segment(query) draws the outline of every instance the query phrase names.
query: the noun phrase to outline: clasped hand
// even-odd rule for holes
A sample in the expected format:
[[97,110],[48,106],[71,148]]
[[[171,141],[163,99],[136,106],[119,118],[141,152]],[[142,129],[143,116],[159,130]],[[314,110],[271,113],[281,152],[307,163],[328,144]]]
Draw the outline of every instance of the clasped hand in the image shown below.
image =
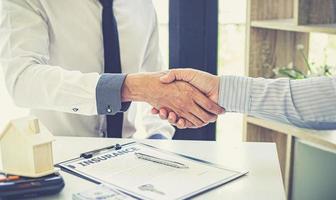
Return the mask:
[[[218,89],[216,92],[212,89],[208,91],[201,90],[195,86],[191,79],[181,78],[176,72],[180,72],[178,70],[174,71],[171,71],[167,73],[155,73],[133,74],[129,74],[125,80],[122,95],[123,101],[145,101],[153,106],[152,114],[160,114],[161,119],[165,119],[169,118],[169,122],[176,125],[179,128],[198,128],[216,120],[218,115],[223,113],[224,109],[219,106],[216,102],[218,98]],[[207,82],[206,84],[211,84],[211,82]],[[192,78],[191,76],[186,78]]]
[[[152,114],[159,114],[160,118],[164,120],[167,119],[172,124],[176,126],[181,129],[188,128],[198,128],[206,125],[211,122],[213,122],[217,119],[217,115],[224,113],[225,110],[218,105],[217,104],[218,100],[219,86],[219,77],[200,71],[192,69],[176,69],[169,71],[160,77],[161,83],[168,84],[175,84],[179,83],[184,82],[184,84],[189,83],[188,87],[192,89],[192,90],[186,93],[188,99],[192,99],[192,106],[183,100],[179,101],[179,105],[182,105],[182,109],[177,112],[173,109],[175,108],[160,106],[155,106],[152,110]],[[184,110],[188,110],[188,108],[191,115],[185,116],[181,114]],[[183,87],[178,91],[183,93]],[[199,96],[202,96],[202,102],[198,100],[200,100]],[[198,123],[195,123],[195,119],[196,119]],[[205,100],[204,96],[207,98]],[[203,95],[199,93],[203,93]]]

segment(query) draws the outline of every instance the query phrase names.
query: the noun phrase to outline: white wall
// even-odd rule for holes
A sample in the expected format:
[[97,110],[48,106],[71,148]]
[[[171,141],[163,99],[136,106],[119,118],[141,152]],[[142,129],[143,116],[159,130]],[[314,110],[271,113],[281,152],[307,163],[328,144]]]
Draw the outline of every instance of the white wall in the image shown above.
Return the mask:
[[[22,116],[27,115],[28,111],[29,110],[19,108],[15,106],[7,92],[4,80],[3,70],[1,66],[0,67],[0,132],[5,125],[10,119],[15,118]],[[1,11],[2,1],[0,1],[0,17],[1,15]],[[1,39],[1,35],[0,33],[0,37]]]

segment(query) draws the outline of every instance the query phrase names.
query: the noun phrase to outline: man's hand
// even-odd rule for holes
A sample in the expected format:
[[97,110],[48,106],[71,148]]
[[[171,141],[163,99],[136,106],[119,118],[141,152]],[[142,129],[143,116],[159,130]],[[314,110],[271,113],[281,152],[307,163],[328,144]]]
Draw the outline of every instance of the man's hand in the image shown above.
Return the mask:
[[219,85],[220,79],[219,77],[199,70],[191,69],[173,69],[161,77],[160,76],[160,81],[167,84],[176,81],[183,81],[189,83],[200,90],[202,92],[213,101],[216,103],[218,102],[219,90]]
[[141,74],[131,74],[126,77],[122,90],[122,101],[142,101],[151,104],[154,108],[159,109],[164,108],[168,112],[176,113],[179,116],[187,120],[197,127],[203,126],[209,122],[215,121],[218,114],[222,113],[223,109],[216,104],[215,102],[211,100],[195,87],[188,83],[180,81],[176,81],[170,84],[161,83],[160,78],[164,73],[145,73]]
[[[166,84],[171,83],[175,81],[184,81],[189,83],[196,87],[215,103],[219,102],[218,101],[219,91],[219,87],[220,77],[212,75],[208,73],[192,69],[175,69],[171,70],[160,78],[161,82]],[[159,110],[154,108],[153,107],[152,114],[159,114],[161,119],[168,119],[169,122],[175,125],[179,128],[195,128],[195,125],[190,121],[183,119],[183,117],[178,118],[178,113],[175,113],[163,108]]]

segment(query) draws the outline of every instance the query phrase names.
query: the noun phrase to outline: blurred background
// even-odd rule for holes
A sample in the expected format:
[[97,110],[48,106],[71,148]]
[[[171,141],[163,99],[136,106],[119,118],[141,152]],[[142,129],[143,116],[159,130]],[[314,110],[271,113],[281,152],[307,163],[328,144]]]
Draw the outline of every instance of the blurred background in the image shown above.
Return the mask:
[[[306,73],[308,67],[302,66],[303,60],[307,59],[309,64],[317,69],[330,70],[332,76],[336,76],[336,0],[218,0],[218,75],[247,75],[274,78],[281,73],[279,69],[285,69],[292,72],[300,68],[307,77],[326,74]],[[209,129],[189,130],[185,131],[192,136],[196,135],[194,131],[199,131],[205,135],[216,136],[217,141],[224,141],[234,145],[242,142],[272,142],[276,145],[283,181],[288,199],[298,200],[305,199],[335,199],[336,161],[336,131],[330,132],[320,132],[298,129],[297,127],[233,113],[228,113],[218,118],[216,134],[212,125]],[[183,63],[180,58],[186,58],[196,62],[210,72],[217,67],[207,63],[215,63],[216,59],[212,50],[216,44],[213,30],[217,30],[216,23],[216,12],[217,1],[207,0],[191,1],[175,0],[152,0],[157,11],[160,37],[160,44],[165,63],[173,63],[171,67],[200,67],[198,66],[172,66]],[[0,69],[0,130],[10,119],[28,115],[28,110],[14,105],[6,90],[2,69]],[[174,25],[169,29],[169,4],[175,6],[170,12],[174,11],[171,17],[170,25]],[[172,33],[170,45],[175,44],[169,57],[169,31]],[[247,9],[252,17],[247,25]],[[250,60],[251,66],[246,66],[246,58]],[[291,67],[291,62],[297,64],[296,69]],[[299,15],[304,17],[297,21]],[[246,44],[250,44],[249,49],[246,48]],[[329,22],[322,21],[325,17]],[[179,60],[174,63],[172,58]],[[310,22],[303,22],[306,18]],[[195,5],[189,5],[193,1]],[[200,47],[195,49],[193,45]],[[182,54],[187,50],[188,54]],[[174,55],[176,50],[178,56]],[[296,4],[301,3],[301,7]],[[182,42],[184,46],[179,46]],[[297,51],[302,51],[299,55]]]
[[[237,0],[233,1],[229,0],[219,0],[219,21],[218,70],[218,74],[235,75],[244,75],[245,61],[245,33],[246,11],[246,0]],[[336,66],[336,37],[333,35],[320,34],[312,33],[310,37],[310,49],[309,60],[318,64],[328,64],[332,66]],[[242,141],[242,134],[243,116],[240,114],[229,113],[222,116],[220,116],[217,125],[217,140],[225,140],[233,143]],[[8,94],[4,83],[2,71],[0,69],[0,127],[3,127],[6,122],[11,119],[26,115],[28,111],[27,109],[19,108],[14,105]],[[160,44],[166,63],[168,63],[168,46],[169,42],[168,37],[168,24],[169,20],[168,13],[168,0],[153,0],[157,11],[159,22],[160,40]]]

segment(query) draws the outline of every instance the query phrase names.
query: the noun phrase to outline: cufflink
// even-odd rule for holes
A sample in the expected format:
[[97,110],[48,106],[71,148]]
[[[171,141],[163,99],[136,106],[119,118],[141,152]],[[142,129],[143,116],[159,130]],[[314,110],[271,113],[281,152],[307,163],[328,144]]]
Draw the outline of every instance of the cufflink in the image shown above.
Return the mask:
[[113,110],[109,107],[111,106],[108,106],[107,111],[109,113],[113,112],[111,111]]

